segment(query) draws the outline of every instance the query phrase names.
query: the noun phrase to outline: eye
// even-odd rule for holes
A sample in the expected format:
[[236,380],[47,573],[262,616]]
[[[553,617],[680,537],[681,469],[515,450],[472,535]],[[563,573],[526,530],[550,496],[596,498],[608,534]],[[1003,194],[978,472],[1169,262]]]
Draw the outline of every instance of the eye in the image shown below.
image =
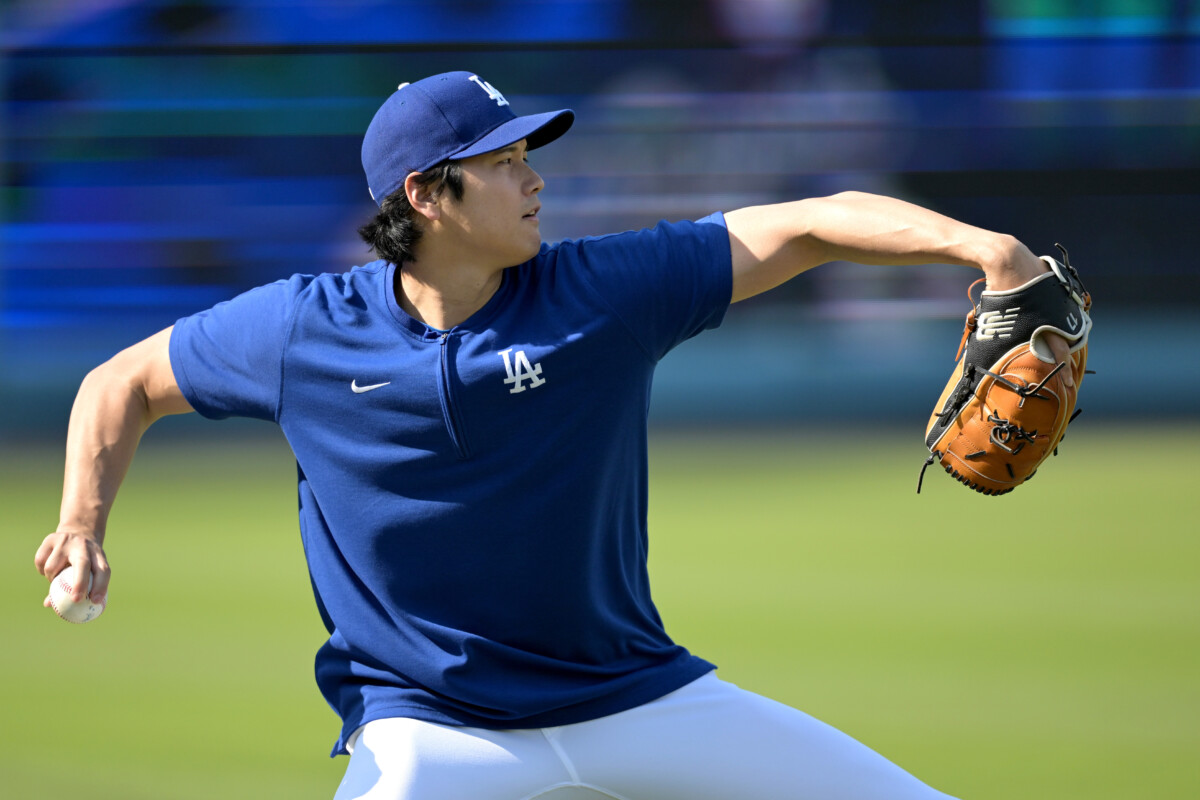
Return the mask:
[[[498,165],[512,165],[516,159],[512,156],[507,156],[497,162]],[[524,154],[519,158],[523,163],[528,164],[529,162],[528,154]]]

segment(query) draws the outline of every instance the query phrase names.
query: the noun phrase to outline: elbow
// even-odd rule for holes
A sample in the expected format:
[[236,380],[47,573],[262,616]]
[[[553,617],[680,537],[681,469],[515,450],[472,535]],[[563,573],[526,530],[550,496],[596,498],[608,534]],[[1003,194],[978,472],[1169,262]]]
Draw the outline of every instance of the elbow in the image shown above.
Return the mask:
[[820,199],[841,205],[855,205],[879,196],[873,194],[857,190],[844,190]]
[[100,408],[120,408],[127,414],[131,412],[143,420],[143,424],[148,425],[150,421],[150,405],[147,391],[139,375],[119,354],[89,371],[81,382],[76,401]]
[[84,377],[79,388],[79,395],[92,395],[111,396],[123,382],[121,378],[119,368],[114,364],[114,360],[111,359],[91,369]]

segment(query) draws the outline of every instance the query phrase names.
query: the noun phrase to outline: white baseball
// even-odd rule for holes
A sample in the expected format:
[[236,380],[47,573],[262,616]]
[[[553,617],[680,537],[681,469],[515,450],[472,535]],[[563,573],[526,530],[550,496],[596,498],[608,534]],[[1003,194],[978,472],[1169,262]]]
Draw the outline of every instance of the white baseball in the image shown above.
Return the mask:
[[[96,619],[103,611],[106,605],[106,600],[99,603],[92,602],[89,596],[85,596],[82,601],[76,602],[70,597],[73,590],[71,577],[67,574],[73,570],[68,569],[59,573],[51,583],[49,594],[53,609],[58,616],[71,623],[85,623]],[[89,593],[93,584],[89,574],[88,585]]]

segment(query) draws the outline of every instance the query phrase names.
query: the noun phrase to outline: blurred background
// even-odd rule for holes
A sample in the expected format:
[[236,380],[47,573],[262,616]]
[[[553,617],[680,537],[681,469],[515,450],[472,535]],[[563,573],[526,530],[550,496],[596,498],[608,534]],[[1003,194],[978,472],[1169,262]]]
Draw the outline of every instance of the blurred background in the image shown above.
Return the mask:
[[[545,179],[542,233],[549,240],[623,230],[735,208],[855,189],[890,194],[1019,238],[1040,254],[1064,243],[1095,297],[1092,358],[1066,460],[1014,498],[984,502],[943,478],[913,497],[926,417],[952,366],[973,272],[943,265],[901,269],[830,264],[731,310],[722,329],[687,342],[660,367],[654,400],[656,597],[672,632],[731,678],[837,723],[943,789],[966,797],[1200,797],[1200,573],[1193,452],[1200,443],[1200,223],[1200,0],[8,0],[0,11],[0,570],[0,619],[8,649],[0,658],[0,795],[23,798],[78,793],[101,798],[330,797],[344,763],[323,760],[336,724],[312,687],[311,656],[322,640],[295,534],[294,467],[268,426],[172,417],[149,434],[113,517],[122,530],[108,548],[123,582],[106,617],[84,629],[56,622],[36,601],[44,585],[29,565],[38,540],[55,525],[65,419],[86,371],[133,342],[247,288],[300,272],[342,271],[371,259],[354,231],[374,213],[359,163],[360,136],[396,84],[453,68],[479,72],[523,114],[569,106],[578,112],[574,130],[530,159]],[[880,427],[864,439],[824,435],[850,418]]]
[[[1085,396],[1087,413],[1195,414],[1200,392],[1195,359],[1200,191],[1200,0],[1025,0],[877,2],[866,0],[589,0],[299,1],[17,0],[3,9],[3,216],[0,231],[0,425],[5,434],[61,428],[75,387],[85,371],[125,345],[251,286],[299,272],[341,271],[371,259],[354,232],[373,212],[358,162],[361,136],[375,110],[398,83],[448,69],[476,70],[505,93],[520,114],[571,106],[579,118],[570,136],[533,155],[546,182],[543,233],[549,239],[604,233],[745,206],[855,189],[894,194],[981,226],[1012,233],[1043,254],[1065,243],[1096,298],[1097,378]],[[952,268],[882,269],[841,265],[822,269],[731,312],[725,336],[703,337],[666,362],[658,384],[655,421],[806,420],[847,412],[921,421],[932,385],[949,369],[973,274]],[[834,386],[857,379],[891,383],[893,398],[834,396]],[[1147,367],[1173,365],[1170,391],[1148,391]]]

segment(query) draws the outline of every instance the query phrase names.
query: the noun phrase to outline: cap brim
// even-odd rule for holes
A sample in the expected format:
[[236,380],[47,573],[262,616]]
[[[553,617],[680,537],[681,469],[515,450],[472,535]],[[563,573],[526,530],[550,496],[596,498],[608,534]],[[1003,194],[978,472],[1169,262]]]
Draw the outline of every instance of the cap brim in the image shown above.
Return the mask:
[[462,159],[500,149],[523,139],[527,141],[527,147],[531,150],[549,143],[563,135],[573,125],[575,113],[569,109],[554,111],[514,118],[500,125],[474,143],[449,157],[453,159]]

